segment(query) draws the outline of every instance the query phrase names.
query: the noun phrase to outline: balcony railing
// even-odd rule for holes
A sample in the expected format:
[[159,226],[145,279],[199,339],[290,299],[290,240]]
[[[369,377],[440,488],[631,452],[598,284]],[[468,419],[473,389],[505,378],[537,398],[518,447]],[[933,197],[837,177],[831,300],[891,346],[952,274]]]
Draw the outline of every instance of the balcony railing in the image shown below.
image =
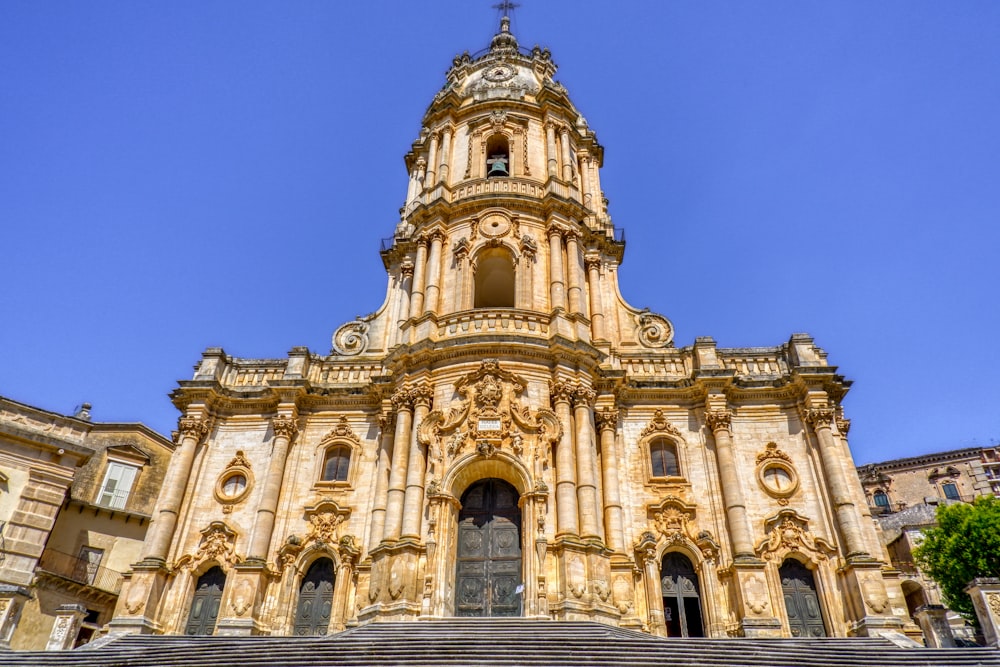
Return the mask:
[[39,564],[39,568],[44,571],[75,582],[117,595],[120,591],[122,582],[122,573],[104,567],[98,566],[81,558],[46,548],[42,555]]

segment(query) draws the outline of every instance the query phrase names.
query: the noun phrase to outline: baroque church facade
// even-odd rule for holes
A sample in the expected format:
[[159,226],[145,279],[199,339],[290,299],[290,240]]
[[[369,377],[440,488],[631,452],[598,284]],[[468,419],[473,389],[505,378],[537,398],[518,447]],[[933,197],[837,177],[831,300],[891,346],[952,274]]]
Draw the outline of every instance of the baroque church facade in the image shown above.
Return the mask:
[[284,359],[241,359],[212,347],[172,397],[181,415],[175,449],[142,554],[125,579],[111,631],[175,634],[319,635],[367,622],[484,616],[596,621],[665,636],[872,636],[888,630],[919,634],[907,611],[897,572],[889,568],[851,459],[841,402],[849,385],[809,336],[797,333],[778,346],[722,349],[710,337],[676,348],[668,318],[627,304],[618,288],[625,243],[610,219],[599,179],[604,150],[558,81],[549,50],[520,48],[506,18],[485,52],[456,57],[405,159],[410,178],[400,222],[381,252],[389,286],[377,312],[339,327],[329,356],[294,347]]

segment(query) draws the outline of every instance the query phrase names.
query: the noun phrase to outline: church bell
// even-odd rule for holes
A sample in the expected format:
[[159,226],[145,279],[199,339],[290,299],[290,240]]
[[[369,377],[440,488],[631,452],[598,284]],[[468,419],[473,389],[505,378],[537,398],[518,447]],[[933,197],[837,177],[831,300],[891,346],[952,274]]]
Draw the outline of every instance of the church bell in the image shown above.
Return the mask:
[[491,165],[487,177],[509,176],[509,173],[507,169],[506,156],[502,155],[496,155],[489,161]]

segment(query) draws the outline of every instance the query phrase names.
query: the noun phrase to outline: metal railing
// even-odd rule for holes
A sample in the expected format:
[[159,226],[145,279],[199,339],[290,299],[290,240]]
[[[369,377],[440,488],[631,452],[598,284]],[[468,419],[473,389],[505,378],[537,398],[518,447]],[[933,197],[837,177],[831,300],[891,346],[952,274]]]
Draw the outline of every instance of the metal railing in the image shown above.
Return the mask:
[[39,569],[66,579],[117,595],[120,591],[123,577],[122,573],[96,565],[84,559],[54,550],[46,549],[41,556],[39,563]]

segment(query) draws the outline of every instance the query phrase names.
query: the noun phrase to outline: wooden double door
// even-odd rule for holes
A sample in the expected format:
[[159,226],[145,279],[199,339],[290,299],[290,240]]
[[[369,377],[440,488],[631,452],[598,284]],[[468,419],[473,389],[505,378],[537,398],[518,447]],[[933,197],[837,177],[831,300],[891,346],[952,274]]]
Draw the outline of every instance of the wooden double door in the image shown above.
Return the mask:
[[320,558],[312,563],[301,583],[293,628],[293,633],[297,636],[324,635],[328,632],[331,619],[334,584],[334,564],[330,558]]
[[796,560],[786,559],[779,570],[785,607],[788,618],[790,632],[793,637],[825,637],[827,634],[813,574],[810,570]]
[[455,612],[457,616],[476,617],[503,616],[520,616],[522,595],[521,514],[518,504],[519,495],[513,486],[501,479],[485,479],[471,486],[462,496],[458,522],[458,529],[455,597]]
[[223,592],[225,587],[226,575],[220,567],[214,566],[201,575],[197,581],[185,630],[185,635],[213,635],[219,614]]
[[680,553],[667,553],[661,562],[661,586],[663,599],[664,617],[668,637],[704,637],[701,609],[700,591],[697,574],[690,560]]

